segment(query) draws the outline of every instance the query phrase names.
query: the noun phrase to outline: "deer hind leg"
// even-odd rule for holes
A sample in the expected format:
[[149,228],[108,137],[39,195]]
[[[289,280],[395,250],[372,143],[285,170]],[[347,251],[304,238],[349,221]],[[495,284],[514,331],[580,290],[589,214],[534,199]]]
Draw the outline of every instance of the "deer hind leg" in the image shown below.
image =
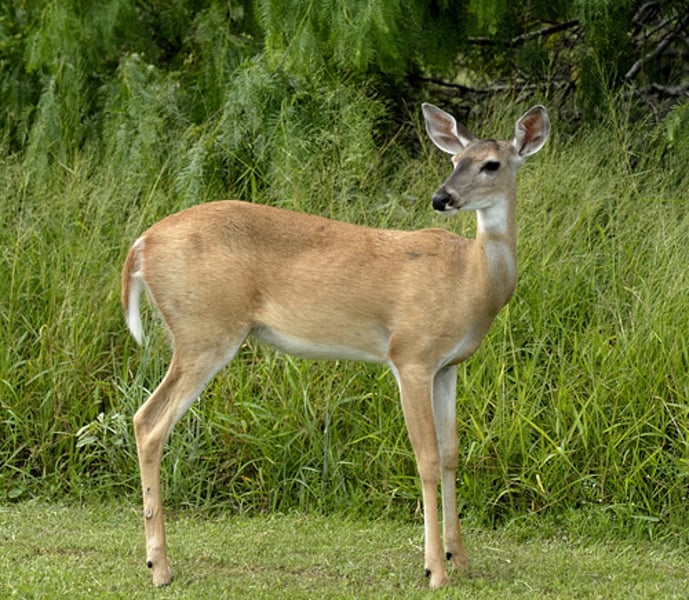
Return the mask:
[[439,474],[439,455],[432,408],[432,391],[433,375],[424,368],[412,368],[408,367],[395,370],[400,390],[401,401],[409,437],[414,450],[417,467],[421,482],[424,517],[424,529],[425,535],[424,554],[426,574],[430,579],[430,588],[438,588],[447,584],[447,578],[440,535],[437,499],[437,489]]
[[147,559],[146,564],[151,569],[154,585],[161,586],[169,584],[173,578],[167,553],[160,486],[160,469],[165,441],[174,425],[198,396],[212,376],[233,357],[241,342],[233,346],[232,350],[220,358],[217,352],[197,354],[190,360],[176,351],[165,377],[154,392],[135,414],[134,425],[142,486]]
[[462,541],[456,499],[456,472],[458,464],[458,445],[456,419],[456,392],[457,370],[456,366],[447,366],[436,374],[433,389],[433,414],[437,436],[440,459],[440,471],[442,492],[443,524],[446,555],[454,566],[462,570],[466,570],[468,561]]

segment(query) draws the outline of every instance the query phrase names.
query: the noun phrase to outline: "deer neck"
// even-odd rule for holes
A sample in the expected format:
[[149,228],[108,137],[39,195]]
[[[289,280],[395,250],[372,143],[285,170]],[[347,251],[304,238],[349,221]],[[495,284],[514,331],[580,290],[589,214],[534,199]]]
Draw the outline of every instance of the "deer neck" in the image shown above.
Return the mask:
[[486,208],[477,210],[476,250],[481,254],[479,262],[484,281],[490,292],[489,296],[495,300],[495,308],[498,310],[508,302],[514,292],[517,281],[517,269],[515,215],[515,194],[510,194]]

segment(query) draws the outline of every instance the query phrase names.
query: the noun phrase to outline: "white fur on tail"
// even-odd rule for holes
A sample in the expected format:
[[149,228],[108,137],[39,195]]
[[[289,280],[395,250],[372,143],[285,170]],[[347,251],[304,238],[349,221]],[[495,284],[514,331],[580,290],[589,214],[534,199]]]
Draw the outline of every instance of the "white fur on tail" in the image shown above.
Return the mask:
[[[140,297],[143,287],[143,282],[141,270],[137,269],[131,273],[129,282],[127,311],[125,316],[128,328],[137,343],[141,346],[143,339],[143,330],[140,312]],[[133,246],[134,252],[138,253],[142,244],[142,238],[138,238]]]

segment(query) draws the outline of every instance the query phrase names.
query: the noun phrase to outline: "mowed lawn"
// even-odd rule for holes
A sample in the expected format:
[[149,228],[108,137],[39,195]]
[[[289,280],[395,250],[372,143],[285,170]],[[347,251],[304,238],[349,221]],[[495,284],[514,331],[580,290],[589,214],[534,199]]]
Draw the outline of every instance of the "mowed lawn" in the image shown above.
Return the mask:
[[683,543],[597,540],[511,525],[495,531],[467,526],[464,537],[471,562],[469,573],[450,572],[450,586],[439,592],[427,591],[422,562],[423,525],[380,520],[354,520],[339,516],[321,517],[295,514],[260,517],[241,517],[229,514],[210,517],[193,510],[174,512],[168,519],[168,540],[176,578],[169,587],[155,591],[146,568],[142,526],[138,507],[124,500],[121,504],[58,505],[32,502],[0,506],[0,598],[391,598],[687,598],[689,594],[689,556]]

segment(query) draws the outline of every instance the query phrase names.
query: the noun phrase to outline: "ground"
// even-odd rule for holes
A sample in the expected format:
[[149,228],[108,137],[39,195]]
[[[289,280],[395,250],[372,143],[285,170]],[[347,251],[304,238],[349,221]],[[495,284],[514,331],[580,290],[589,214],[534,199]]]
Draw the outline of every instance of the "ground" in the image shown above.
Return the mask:
[[[399,523],[389,520],[354,520],[339,516],[328,517],[306,516],[300,514],[251,517],[220,514],[211,517],[192,510],[171,513],[167,535],[175,577],[173,584],[155,593],[157,598],[467,598],[475,599],[534,598],[685,598],[689,575],[689,556],[669,540],[663,542],[597,541],[509,526],[496,531],[467,526],[464,535],[472,566],[466,575],[451,571],[449,587],[439,592],[429,592],[422,572],[422,523]],[[121,504],[61,505],[30,502],[0,506],[0,597],[150,598],[154,590],[145,563],[143,529],[138,506],[124,500]]]

